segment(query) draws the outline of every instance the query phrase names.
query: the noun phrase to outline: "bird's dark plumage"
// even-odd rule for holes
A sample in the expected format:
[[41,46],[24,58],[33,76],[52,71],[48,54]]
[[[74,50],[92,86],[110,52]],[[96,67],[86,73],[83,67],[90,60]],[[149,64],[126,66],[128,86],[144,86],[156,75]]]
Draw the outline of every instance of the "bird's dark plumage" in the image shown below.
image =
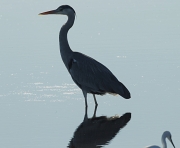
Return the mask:
[[74,52],[72,56],[76,62],[73,62],[73,64],[71,64],[71,68],[69,69],[70,75],[71,73],[72,78],[75,82],[80,88],[85,90],[89,93],[97,94],[101,94],[102,95],[106,93],[111,93],[118,94],[127,99],[131,98],[130,97],[130,93],[126,87],[120,82],[118,80],[112,73],[111,71],[102,64],[92,58],[87,56],[83,54],[78,52]]
[[61,6],[57,8],[57,10],[68,9],[72,9],[75,14],[77,13],[75,11],[71,6],[67,5],[61,5]]
[[105,67],[105,66],[94,59],[81,53],[77,52],[73,52],[70,47],[67,38],[67,34],[70,28],[73,26],[76,12],[75,11],[71,6],[65,5],[63,5],[54,10],[49,11],[45,12],[39,14],[41,15],[54,14],[58,14],[67,15],[68,19],[65,25],[63,25],[61,29],[59,34],[60,50],[61,55],[62,59],[72,78],[77,85],[82,89],[84,97],[85,97],[85,103],[87,107],[87,93],[92,93],[96,104],[97,106],[97,102],[94,94],[98,94],[102,95],[106,93],[114,94],[118,94],[125,98],[125,99],[129,99],[131,97],[130,93],[126,87],[120,82],[118,80],[109,69]]

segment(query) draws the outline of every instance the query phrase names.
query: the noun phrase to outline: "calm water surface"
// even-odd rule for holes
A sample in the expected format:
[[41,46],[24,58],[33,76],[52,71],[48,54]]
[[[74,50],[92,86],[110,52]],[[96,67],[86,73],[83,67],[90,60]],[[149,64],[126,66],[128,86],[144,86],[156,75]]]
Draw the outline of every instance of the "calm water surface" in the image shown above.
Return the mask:
[[[78,136],[78,127],[85,127],[85,130],[90,132],[94,131],[101,135],[95,140],[102,140],[101,143],[109,148],[121,147],[125,148],[134,147],[143,147],[153,144],[161,145],[160,137],[165,130],[171,131],[173,140],[176,147],[180,147],[179,141],[180,123],[179,111],[180,95],[180,45],[179,41],[180,35],[180,18],[179,1],[151,1],[147,2],[143,1],[131,1],[121,2],[116,0],[111,3],[102,1],[89,3],[79,0],[75,2],[70,0],[62,2],[52,1],[41,1],[35,2],[19,0],[15,1],[0,1],[0,81],[0,116],[1,120],[0,125],[0,147],[9,148],[31,148],[48,148],[67,147],[74,136]],[[65,16],[38,16],[38,13],[56,8],[62,4],[68,4],[74,7],[77,13],[77,17],[74,25],[69,34],[69,42],[72,49],[76,51],[82,52],[96,59],[108,67],[120,81],[124,83],[131,92],[132,96],[131,100],[126,100],[118,96],[97,96],[98,106],[96,114],[97,119],[92,119],[94,112],[94,101],[92,95],[88,95],[88,102],[89,106],[87,113],[89,119],[87,123],[83,123],[85,112],[84,99],[81,90],[74,84],[63,63],[59,54],[58,35],[59,29],[67,19]],[[131,118],[124,123],[120,122],[122,126],[115,129],[117,134],[106,139],[102,137],[97,126],[100,120],[103,121],[102,129],[107,131],[107,125],[114,127],[112,123],[108,122],[106,118],[101,116],[113,117],[121,116],[127,113],[131,113]],[[168,147],[172,147],[168,141]],[[93,142],[93,137],[89,141]],[[123,125],[127,122],[126,126]]]

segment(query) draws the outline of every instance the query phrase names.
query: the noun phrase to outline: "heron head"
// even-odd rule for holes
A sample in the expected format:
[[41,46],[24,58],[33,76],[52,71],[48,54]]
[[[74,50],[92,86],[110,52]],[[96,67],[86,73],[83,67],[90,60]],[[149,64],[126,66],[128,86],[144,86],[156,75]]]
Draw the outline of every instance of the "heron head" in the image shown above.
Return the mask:
[[76,12],[75,11],[71,6],[67,5],[63,5],[54,10],[43,12],[38,15],[42,15],[55,14],[67,15],[74,14],[75,16]]
[[174,148],[175,148],[175,146],[172,140],[172,136],[170,132],[169,131],[165,131],[164,133],[165,137],[168,137],[166,138],[170,141]]

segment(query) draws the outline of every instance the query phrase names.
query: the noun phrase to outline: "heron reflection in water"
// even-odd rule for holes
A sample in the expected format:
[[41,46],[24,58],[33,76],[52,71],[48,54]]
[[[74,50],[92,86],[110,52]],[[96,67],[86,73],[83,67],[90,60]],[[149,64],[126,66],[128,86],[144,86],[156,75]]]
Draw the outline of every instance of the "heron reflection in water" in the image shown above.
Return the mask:
[[63,5],[57,8],[57,9],[41,13],[39,15],[55,14],[59,14],[68,16],[68,20],[67,21],[62,27],[60,31],[59,36],[60,51],[62,59],[65,65],[73,80],[81,89],[83,93],[85,100],[85,104],[87,108],[87,93],[89,93],[93,94],[94,100],[96,105],[98,104],[97,103],[95,95],[103,95],[107,93],[114,94],[118,94],[124,98],[128,100],[131,96],[129,90],[119,81],[118,80],[109,69],[99,62],[92,58],[88,56],[81,53],[72,51],[69,45],[67,37],[67,34],[70,28],[73,26],[76,14],[74,9],[70,6],[66,5]]
[[71,139],[69,143],[68,148],[100,148],[107,144],[116,136],[120,129],[124,128],[131,118],[131,113],[126,113],[120,117],[118,116],[114,116],[107,118],[109,117],[104,116],[96,117],[96,113],[97,107],[96,105],[94,112],[94,114],[92,118],[88,118],[87,113],[87,108],[86,110],[83,122],[80,124],[74,133],[74,135],[72,139]]

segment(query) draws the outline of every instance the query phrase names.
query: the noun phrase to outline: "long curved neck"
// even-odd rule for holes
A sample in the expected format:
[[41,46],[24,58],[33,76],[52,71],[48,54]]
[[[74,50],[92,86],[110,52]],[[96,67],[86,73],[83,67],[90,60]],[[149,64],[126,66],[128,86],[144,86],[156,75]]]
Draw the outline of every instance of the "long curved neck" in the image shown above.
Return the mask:
[[166,140],[164,139],[167,137],[163,136],[162,136],[161,140],[163,147],[163,148],[167,148]]
[[67,37],[67,34],[69,30],[73,25],[74,24],[75,16],[74,14],[70,14],[68,15],[68,19],[67,21],[62,27],[59,34],[59,35],[60,51],[62,59],[66,67],[68,66],[68,63],[70,59],[72,52],[72,51],[69,45]]

